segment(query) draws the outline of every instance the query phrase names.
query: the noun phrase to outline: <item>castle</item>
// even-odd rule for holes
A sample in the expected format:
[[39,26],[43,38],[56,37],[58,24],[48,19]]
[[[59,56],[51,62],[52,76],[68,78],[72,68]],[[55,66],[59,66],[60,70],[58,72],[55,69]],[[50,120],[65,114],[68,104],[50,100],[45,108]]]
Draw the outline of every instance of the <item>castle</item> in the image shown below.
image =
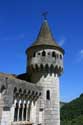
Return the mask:
[[48,22],[45,18],[42,24],[38,35],[37,38],[31,47],[26,50],[27,60],[26,73],[15,76],[17,75],[0,74],[0,125],[60,125],[60,116],[59,97],[59,77],[62,75],[63,71],[63,60],[64,52],[63,48],[60,47],[54,39],[52,35],[51,31],[49,27]]

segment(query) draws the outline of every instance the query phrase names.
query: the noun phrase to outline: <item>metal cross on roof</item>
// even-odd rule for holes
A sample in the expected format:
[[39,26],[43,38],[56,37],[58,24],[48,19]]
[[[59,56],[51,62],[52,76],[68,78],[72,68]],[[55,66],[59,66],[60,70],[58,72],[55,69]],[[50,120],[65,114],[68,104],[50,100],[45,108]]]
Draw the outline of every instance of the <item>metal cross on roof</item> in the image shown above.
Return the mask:
[[47,20],[47,17],[48,11],[44,12],[43,11],[42,15],[44,18],[44,20]]

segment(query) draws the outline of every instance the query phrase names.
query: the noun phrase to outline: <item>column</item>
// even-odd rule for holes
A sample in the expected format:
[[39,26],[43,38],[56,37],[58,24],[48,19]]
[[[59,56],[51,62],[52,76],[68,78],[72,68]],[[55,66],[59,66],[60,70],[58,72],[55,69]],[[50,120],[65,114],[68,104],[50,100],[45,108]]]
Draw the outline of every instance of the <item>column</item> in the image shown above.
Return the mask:
[[30,101],[27,101],[26,106],[26,121],[30,121]]
[[17,121],[18,109],[18,103],[16,99],[14,102],[14,121]]
[[22,121],[24,121],[24,113],[25,101],[22,101]]
[[20,102],[19,113],[19,121],[22,121],[22,115],[23,105],[21,100]]
[[23,120],[26,121],[26,101],[24,101],[24,105],[23,114]]

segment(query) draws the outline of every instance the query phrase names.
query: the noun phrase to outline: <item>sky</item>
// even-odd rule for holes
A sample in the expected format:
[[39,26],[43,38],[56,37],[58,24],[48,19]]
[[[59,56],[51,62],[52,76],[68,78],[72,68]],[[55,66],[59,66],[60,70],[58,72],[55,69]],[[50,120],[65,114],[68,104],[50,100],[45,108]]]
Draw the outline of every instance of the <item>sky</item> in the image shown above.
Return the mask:
[[54,37],[57,41],[57,43],[63,47],[65,51],[64,60],[64,72],[60,79],[60,93],[61,101],[69,102],[73,99],[77,98],[82,92],[83,94],[83,0],[0,0],[0,72],[16,74],[20,74],[21,73],[26,72],[26,56],[25,51],[35,40],[39,31],[41,24],[43,20],[42,13],[46,11],[48,11],[48,17],[47,15],[49,25],[52,31]]

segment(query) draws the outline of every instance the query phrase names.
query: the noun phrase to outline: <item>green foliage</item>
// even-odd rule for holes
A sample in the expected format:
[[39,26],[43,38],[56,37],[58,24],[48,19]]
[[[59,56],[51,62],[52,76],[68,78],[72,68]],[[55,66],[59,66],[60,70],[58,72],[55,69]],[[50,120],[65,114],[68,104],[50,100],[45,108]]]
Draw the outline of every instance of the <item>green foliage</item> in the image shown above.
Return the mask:
[[83,125],[83,94],[81,94],[80,97],[74,100],[69,103],[68,103],[61,107],[61,125]]

